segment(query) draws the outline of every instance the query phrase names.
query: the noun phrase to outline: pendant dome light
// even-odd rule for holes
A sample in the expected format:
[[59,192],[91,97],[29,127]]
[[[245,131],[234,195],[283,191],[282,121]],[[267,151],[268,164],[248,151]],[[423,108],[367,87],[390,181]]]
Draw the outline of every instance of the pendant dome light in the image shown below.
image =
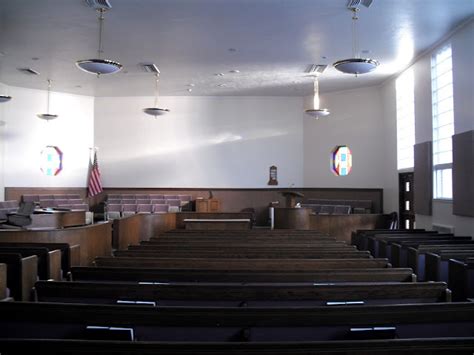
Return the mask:
[[105,59],[101,58],[103,53],[102,44],[102,36],[103,30],[104,14],[107,9],[102,7],[96,9],[99,14],[98,21],[99,19],[99,41],[98,54],[97,58],[93,59],[89,59],[79,60],[76,63],[79,69],[91,74],[95,74],[99,76],[103,74],[113,74],[118,72],[124,67],[118,62],[113,60]]
[[41,119],[43,119],[47,121],[55,119],[59,116],[58,115],[49,113],[50,105],[50,98],[51,80],[49,79],[47,80],[48,84],[47,101],[47,113],[39,114],[37,114],[37,117]]
[[360,58],[359,50],[358,46],[357,29],[357,24],[359,8],[354,6],[349,5],[349,9],[352,13],[352,53],[354,57],[337,61],[333,65],[337,70],[343,73],[356,75],[368,73],[376,69],[380,62],[370,58]]
[[329,109],[323,108],[319,108],[320,104],[319,97],[319,86],[318,77],[316,74],[314,77],[313,104],[313,109],[309,109],[305,111],[306,113],[307,114],[317,119],[320,117],[324,117],[329,115],[330,113]]
[[168,109],[159,108],[157,107],[158,101],[158,91],[159,73],[160,75],[159,70],[155,75],[155,95],[154,106],[152,107],[142,109],[145,113],[155,117],[163,115],[171,111]]

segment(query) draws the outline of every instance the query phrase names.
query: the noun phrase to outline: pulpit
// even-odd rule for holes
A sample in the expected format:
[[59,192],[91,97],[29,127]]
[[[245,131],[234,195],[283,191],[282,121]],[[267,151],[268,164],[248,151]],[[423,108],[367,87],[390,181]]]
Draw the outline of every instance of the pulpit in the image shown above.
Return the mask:
[[296,197],[304,197],[304,194],[303,194],[299,192],[289,191],[284,191],[286,192],[282,192],[282,194],[286,199],[286,203],[285,207],[288,208],[294,208],[296,204]]

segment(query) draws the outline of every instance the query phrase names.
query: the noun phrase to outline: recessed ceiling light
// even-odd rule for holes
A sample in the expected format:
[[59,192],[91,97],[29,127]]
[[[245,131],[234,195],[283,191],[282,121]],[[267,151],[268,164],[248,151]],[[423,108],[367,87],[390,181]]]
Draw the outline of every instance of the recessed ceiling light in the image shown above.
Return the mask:
[[187,90],[188,92],[192,92],[194,90],[192,88],[188,88]]
[[227,85],[225,84],[219,84],[216,86],[220,87],[224,87]]
[[187,86],[192,87],[196,86],[195,85],[194,83],[189,83],[191,84],[187,84]]
[[238,50],[234,48],[229,48],[228,51],[231,52],[235,52]]
[[231,70],[228,72],[233,73],[240,73],[240,70],[236,69],[232,69],[234,70]]
[[39,57],[33,57],[31,58],[34,62],[35,61],[39,60]]
[[223,76],[226,74],[222,73],[216,73],[215,76]]

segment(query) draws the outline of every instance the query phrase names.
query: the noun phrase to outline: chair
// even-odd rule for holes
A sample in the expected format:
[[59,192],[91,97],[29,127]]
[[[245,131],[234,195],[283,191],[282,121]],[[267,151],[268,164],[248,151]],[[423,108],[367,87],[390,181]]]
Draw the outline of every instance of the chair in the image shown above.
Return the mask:
[[122,205],[120,204],[108,204],[107,203],[105,212],[106,214],[106,219],[109,220],[117,219],[121,217],[122,207]]
[[23,202],[18,209],[16,213],[8,215],[7,224],[15,226],[23,227],[28,225],[32,223],[32,219],[31,216],[34,212],[35,208],[35,206],[34,202]]
[[179,199],[179,196],[177,195],[164,195],[164,199],[167,200],[172,200]]
[[137,210],[137,205],[135,204],[122,204],[122,217],[124,217],[136,214]]
[[164,199],[152,199],[150,203],[154,205],[156,204],[157,205],[162,204],[166,204],[166,200]]
[[137,204],[137,213],[152,213],[153,211],[153,205],[149,204]]
[[56,199],[54,200],[54,204],[55,206],[53,207],[58,207],[59,205],[63,205],[70,204],[70,201],[67,199]]
[[122,199],[121,203],[124,204],[136,204],[136,200],[135,199],[131,199],[127,198],[128,199],[123,198],[125,199]]
[[181,208],[181,200],[177,199],[166,199],[166,203],[169,207],[168,211],[171,212],[179,212]]
[[150,194],[149,197],[151,200],[159,200],[164,199],[164,195],[162,194]]
[[137,205],[140,204],[150,204],[151,202],[151,200],[149,199],[137,199],[136,201]]
[[350,214],[351,208],[351,206],[343,205],[337,205],[333,207],[335,208],[334,209],[333,214],[337,214],[341,215]]
[[334,206],[332,205],[322,205],[319,214],[324,215],[332,214],[334,211]]
[[22,197],[22,201],[25,202],[39,202],[39,195],[23,195]]
[[43,208],[51,208],[56,207],[56,203],[54,199],[47,199],[41,200],[40,198],[40,207]]
[[78,194],[67,194],[66,197],[68,199],[81,199],[81,196]]
[[169,205],[167,204],[155,204],[157,205],[153,205],[153,213],[168,213],[169,211]]

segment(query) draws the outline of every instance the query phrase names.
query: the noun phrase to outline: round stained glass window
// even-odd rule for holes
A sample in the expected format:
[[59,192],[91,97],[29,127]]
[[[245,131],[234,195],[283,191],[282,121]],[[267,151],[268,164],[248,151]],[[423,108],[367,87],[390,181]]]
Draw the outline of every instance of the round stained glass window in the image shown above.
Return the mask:
[[62,165],[63,153],[58,147],[54,146],[46,146],[41,152],[41,164],[40,168],[43,173],[48,176],[55,176],[59,174],[62,169]]
[[343,146],[336,146],[332,152],[331,167],[332,172],[337,176],[344,176],[348,175],[351,171],[352,167],[352,154],[350,149],[346,146],[342,145]]

